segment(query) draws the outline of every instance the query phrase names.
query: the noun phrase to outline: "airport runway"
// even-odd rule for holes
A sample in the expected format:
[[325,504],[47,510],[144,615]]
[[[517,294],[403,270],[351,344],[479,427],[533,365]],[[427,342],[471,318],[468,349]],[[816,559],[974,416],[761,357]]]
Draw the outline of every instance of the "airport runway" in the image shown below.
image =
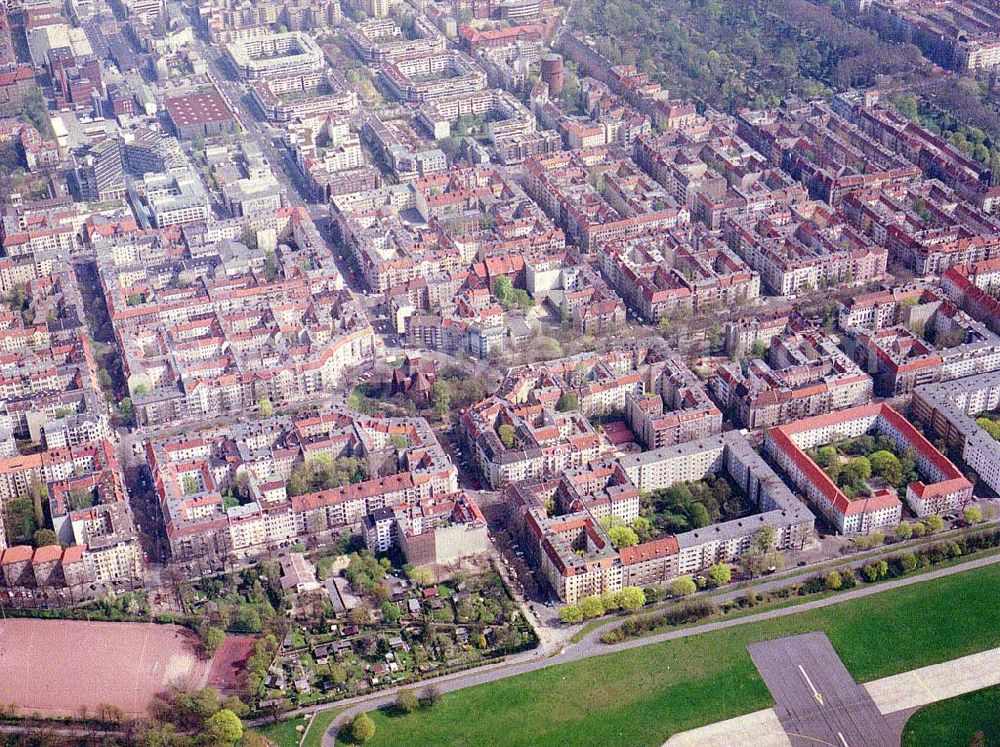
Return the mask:
[[837,655],[825,634],[811,633],[749,645],[748,651],[776,702],[775,711],[793,747],[817,747],[824,744],[833,747],[896,747],[893,731],[865,688],[855,682]]

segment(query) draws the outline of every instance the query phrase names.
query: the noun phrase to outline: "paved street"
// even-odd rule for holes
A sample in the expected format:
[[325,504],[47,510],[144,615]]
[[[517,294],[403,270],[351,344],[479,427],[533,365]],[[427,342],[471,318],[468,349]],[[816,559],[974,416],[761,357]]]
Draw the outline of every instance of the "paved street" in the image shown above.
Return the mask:
[[822,744],[838,747],[894,747],[894,734],[866,690],[855,682],[824,633],[810,633],[748,645],[748,652],[776,702],[775,711],[793,747]]

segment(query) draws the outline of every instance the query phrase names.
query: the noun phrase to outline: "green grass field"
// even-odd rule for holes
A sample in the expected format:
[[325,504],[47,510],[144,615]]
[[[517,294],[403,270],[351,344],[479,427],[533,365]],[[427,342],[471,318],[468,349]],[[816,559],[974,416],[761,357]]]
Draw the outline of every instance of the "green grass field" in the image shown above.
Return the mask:
[[967,747],[978,730],[984,734],[983,744],[987,746],[1000,744],[1000,686],[995,686],[929,705],[919,710],[910,718],[905,727],[902,741],[903,747]]
[[[310,722],[300,717],[270,725],[259,730],[268,739],[279,747],[298,747],[300,735],[295,726],[307,726]],[[337,707],[318,712],[313,719],[311,725],[305,733],[302,747],[320,747],[323,732],[327,729],[331,722],[340,711]]]
[[445,695],[435,708],[404,716],[373,713],[378,731],[369,745],[511,745],[659,745],[674,733],[771,706],[773,701],[744,648],[752,642],[823,629],[857,681],[866,681],[1000,646],[1000,605],[996,605],[995,588],[1000,579],[1000,566],[991,566],[788,617],[619,652],[558,666]]
[[280,747],[297,747],[299,743],[300,734],[296,729],[297,726],[305,726],[308,722],[300,717],[282,721],[256,729],[269,740]]

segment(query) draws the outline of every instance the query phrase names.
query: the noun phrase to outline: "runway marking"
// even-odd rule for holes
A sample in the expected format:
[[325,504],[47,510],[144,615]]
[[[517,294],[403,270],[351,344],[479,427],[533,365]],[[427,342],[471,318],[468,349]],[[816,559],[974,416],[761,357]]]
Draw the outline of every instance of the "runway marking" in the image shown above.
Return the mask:
[[818,692],[802,665],[800,664],[798,668],[812,692],[815,699],[822,705],[823,703],[823,696]]
[[802,734],[790,732],[786,732],[787,736],[806,740],[830,747],[839,747],[835,744],[822,739]]
[[846,740],[841,732],[838,732],[837,735],[840,740],[841,744],[842,742],[843,747],[849,747],[849,746]]

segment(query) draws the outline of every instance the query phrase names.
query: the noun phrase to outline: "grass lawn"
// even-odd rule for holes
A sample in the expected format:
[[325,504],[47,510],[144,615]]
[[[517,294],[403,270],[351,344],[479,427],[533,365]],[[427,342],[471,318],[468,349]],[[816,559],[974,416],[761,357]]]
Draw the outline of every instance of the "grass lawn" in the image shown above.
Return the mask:
[[500,734],[504,745],[659,745],[676,732],[768,707],[773,701],[744,648],[752,642],[823,629],[857,681],[867,681],[1000,645],[1000,608],[994,598],[1000,567],[991,566],[788,617],[619,652],[558,666],[449,694],[433,709],[393,718],[381,712],[372,714],[378,728],[370,747],[397,745],[477,745],[495,743]]
[[302,747],[320,747],[323,734],[340,711],[341,709],[334,708],[319,712],[315,715],[302,743]]
[[308,726],[302,742],[302,747],[320,747],[323,734],[341,709],[337,708],[332,708],[317,713],[310,722],[300,717],[276,723],[265,727],[259,730],[261,734],[280,747],[298,747],[301,734],[296,730],[296,726]]
[[926,706],[915,713],[908,721],[905,727],[902,741],[903,747],[967,747],[978,730],[984,733],[984,745],[1000,745],[1000,686],[994,686]]
[[258,729],[259,732],[272,742],[280,747],[297,747],[301,735],[296,729],[297,726],[305,726],[308,722],[300,717],[281,721]]

